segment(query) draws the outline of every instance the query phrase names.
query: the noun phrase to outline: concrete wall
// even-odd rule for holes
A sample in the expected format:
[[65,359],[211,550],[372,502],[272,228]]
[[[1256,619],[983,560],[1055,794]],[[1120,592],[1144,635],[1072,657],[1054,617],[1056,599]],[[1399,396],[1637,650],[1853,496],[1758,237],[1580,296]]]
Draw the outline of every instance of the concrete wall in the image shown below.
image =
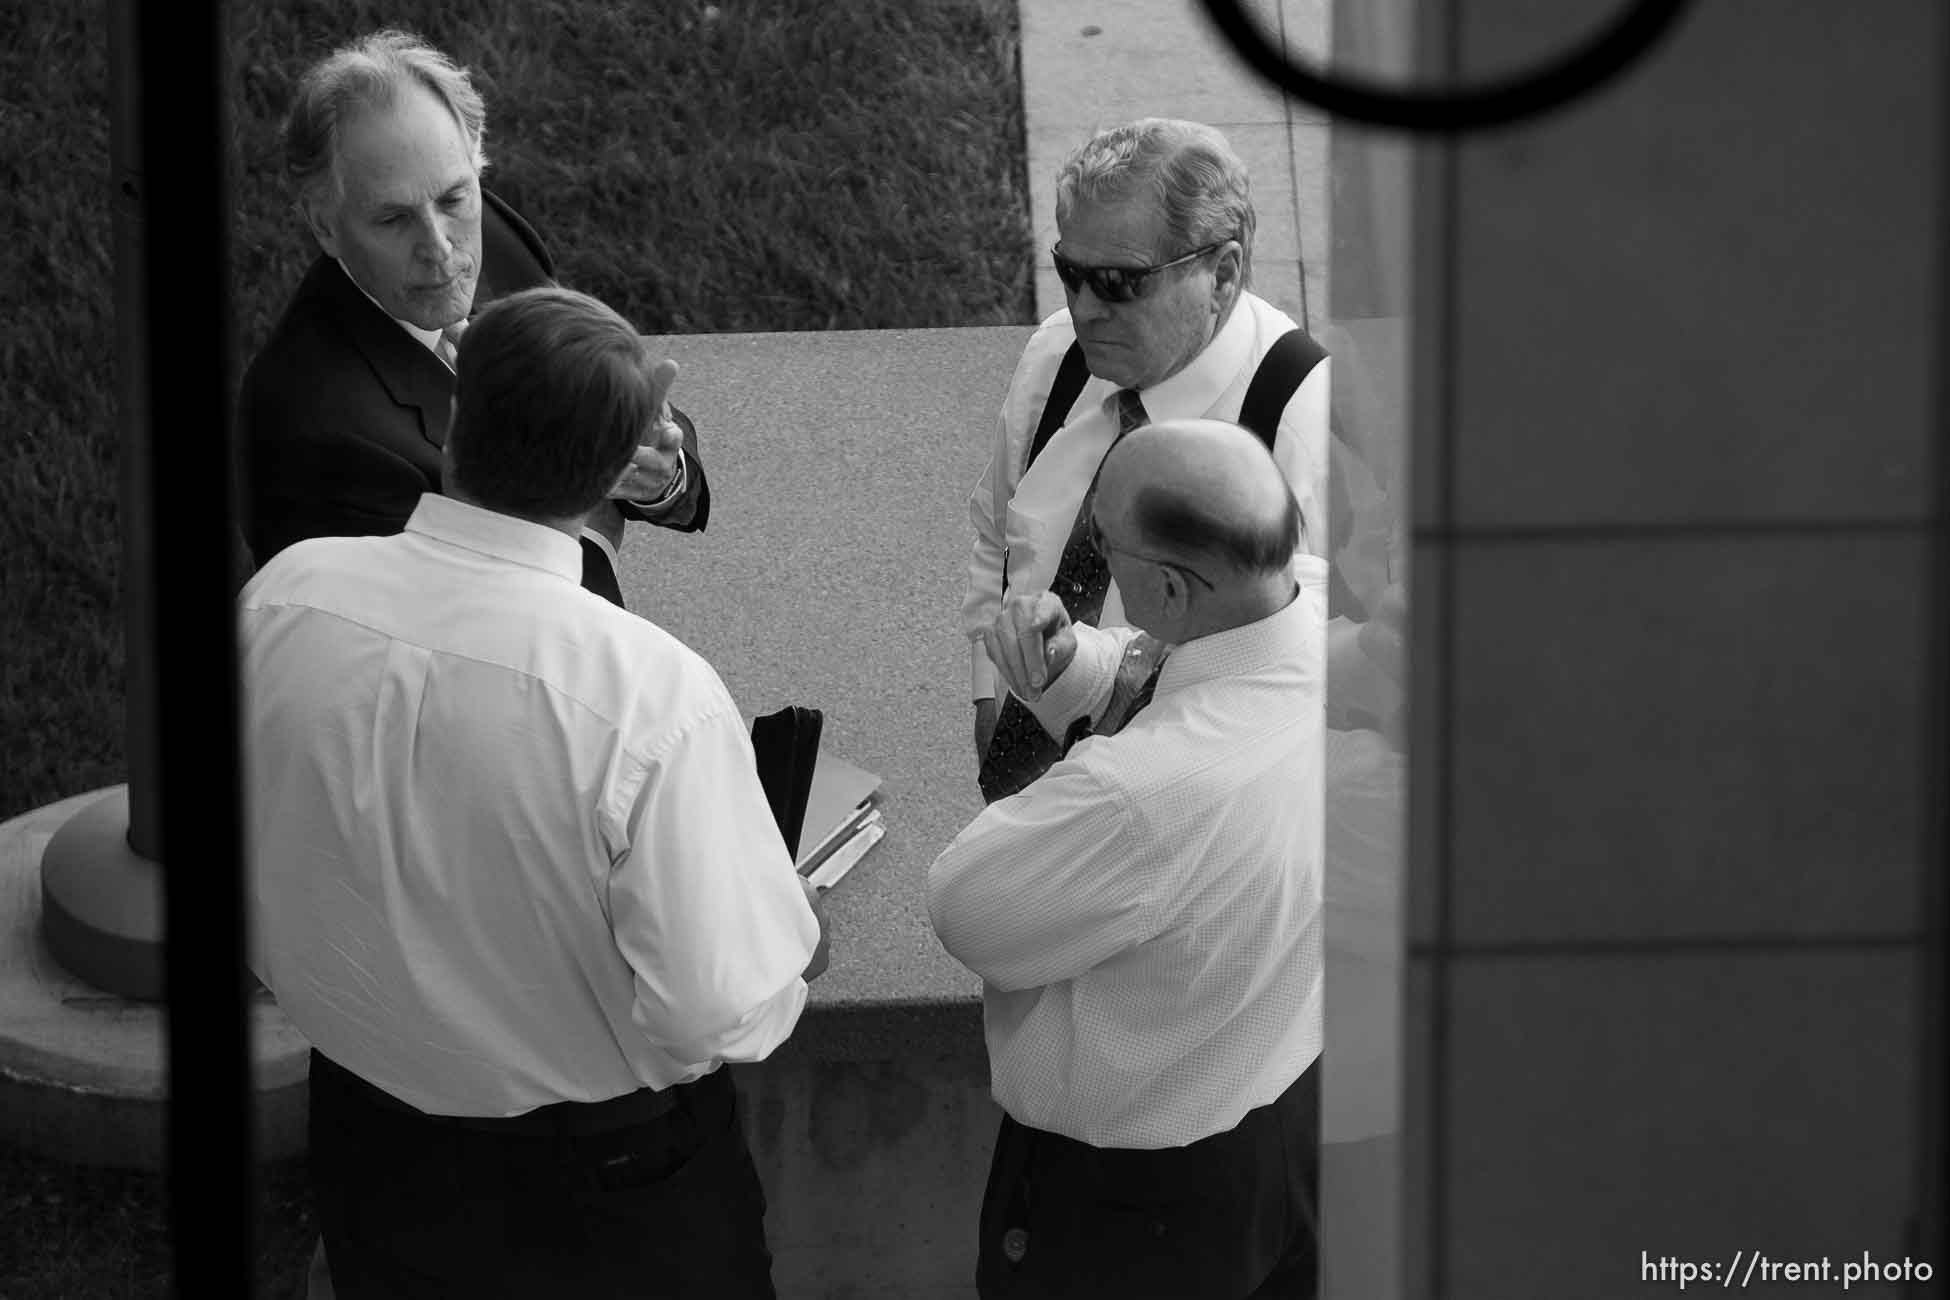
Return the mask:
[[[1474,1298],[1672,1296],[1678,1281],[1645,1278],[1643,1253],[1727,1267],[1737,1252],[1831,1263],[1830,1285],[1750,1282],[1742,1294],[1838,1294],[1843,1262],[1917,1260],[1950,1268],[1926,1183],[1941,1176],[1939,958],[1922,941],[1942,917],[1940,585],[1945,17],[1936,0],[1706,0],[1648,63],[1599,98],[1537,124],[1426,151],[1419,160],[1412,319],[1415,574],[1407,1137],[1412,1296]],[[1421,6],[1424,72],[1481,77],[1564,47],[1621,9],[1616,0],[1430,0]]]
[[910,1297],[974,1300],[976,1228],[989,1159],[1001,1112],[990,1099],[978,1021],[967,1052],[919,1054],[895,1061],[829,1060],[788,1048],[760,1066],[736,1068],[754,1155],[768,1197],[767,1236],[774,1258],[773,1277],[782,1300],[906,1300]]

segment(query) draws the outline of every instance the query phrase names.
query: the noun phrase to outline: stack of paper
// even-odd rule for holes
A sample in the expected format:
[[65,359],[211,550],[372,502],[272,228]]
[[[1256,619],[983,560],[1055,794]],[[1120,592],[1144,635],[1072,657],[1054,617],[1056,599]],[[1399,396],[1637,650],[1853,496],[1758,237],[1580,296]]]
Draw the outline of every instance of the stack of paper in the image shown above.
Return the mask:
[[818,754],[804,819],[797,865],[800,873],[820,888],[830,888],[849,872],[886,833],[882,813],[874,797],[880,778],[822,749]]

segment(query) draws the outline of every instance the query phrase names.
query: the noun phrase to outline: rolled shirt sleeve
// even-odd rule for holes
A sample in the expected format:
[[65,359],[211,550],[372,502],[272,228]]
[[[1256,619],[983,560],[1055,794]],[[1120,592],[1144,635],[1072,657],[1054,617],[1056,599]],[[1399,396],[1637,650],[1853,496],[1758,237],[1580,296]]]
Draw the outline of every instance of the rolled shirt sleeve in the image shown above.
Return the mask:
[[1112,694],[1124,649],[1141,633],[1130,627],[1103,629],[1083,624],[1073,624],[1077,645],[1075,656],[1058,677],[1048,683],[1038,700],[1024,703],[1051,736],[1061,739],[1077,719],[1087,717],[1094,723],[1100,717]]
[[716,1061],[761,1061],[789,1036],[805,1004],[808,988],[801,977],[816,947],[819,929],[757,777],[749,736],[728,694],[719,706],[673,736],[659,751],[642,758],[636,796],[627,811],[628,844],[613,862],[606,900],[617,946],[634,972],[636,1025],[663,1050],[701,1073]]

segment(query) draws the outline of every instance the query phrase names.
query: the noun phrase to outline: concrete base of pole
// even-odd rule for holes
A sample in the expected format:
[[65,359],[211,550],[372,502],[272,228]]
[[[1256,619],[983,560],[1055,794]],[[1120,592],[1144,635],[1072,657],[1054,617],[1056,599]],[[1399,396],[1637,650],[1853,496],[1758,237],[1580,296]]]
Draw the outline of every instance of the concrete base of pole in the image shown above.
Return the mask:
[[[0,823],[0,1139],[42,1154],[84,1164],[160,1169],[165,1156],[167,1081],[164,1007],[106,991],[80,978],[57,958],[45,938],[42,883],[45,852],[72,822],[86,818],[53,872],[63,882],[78,868],[73,843],[106,844],[110,878],[156,891],[155,912],[161,914],[159,881],[133,873],[118,854],[142,862],[126,848],[126,789],[80,795]],[[308,1044],[262,991],[251,1005],[257,1155],[268,1161],[304,1151]],[[98,908],[92,913],[92,933],[138,941],[140,903],[122,909]],[[107,964],[128,971],[127,954],[110,954]],[[70,896],[61,904],[71,918],[75,906]]]
[[41,864],[42,938],[61,968],[101,991],[134,1000],[157,1002],[164,1000],[162,945],[164,910],[162,866],[130,849],[127,839],[130,824],[128,787],[117,786],[89,801],[56,830],[44,849]]

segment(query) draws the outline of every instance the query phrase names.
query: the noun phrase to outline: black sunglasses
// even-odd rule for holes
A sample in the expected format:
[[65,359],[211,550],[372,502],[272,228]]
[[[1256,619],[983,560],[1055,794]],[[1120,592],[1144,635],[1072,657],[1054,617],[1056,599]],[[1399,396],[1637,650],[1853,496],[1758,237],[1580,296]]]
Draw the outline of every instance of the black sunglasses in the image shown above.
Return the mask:
[[1177,570],[1197,580],[1209,590],[1216,590],[1214,584],[1194,569],[1181,563],[1151,556],[1110,543],[1100,528],[1093,512],[1087,516],[1086,537],[1092,548],[1108,563],[1110,552],[1116,550],[1145,562]]
[[1143,296],[1147,280],[1163,271],[1187,263],[1225,246],[1228,241],[1224,240],[1201,247],[1170,261],[1146,267],[1085,267],[1069,260],[1053,245],[1051,253],[1059,279],[1067,291],[1074,293],[1085,283],[1099,300],[1109,303],[1129,302]]

